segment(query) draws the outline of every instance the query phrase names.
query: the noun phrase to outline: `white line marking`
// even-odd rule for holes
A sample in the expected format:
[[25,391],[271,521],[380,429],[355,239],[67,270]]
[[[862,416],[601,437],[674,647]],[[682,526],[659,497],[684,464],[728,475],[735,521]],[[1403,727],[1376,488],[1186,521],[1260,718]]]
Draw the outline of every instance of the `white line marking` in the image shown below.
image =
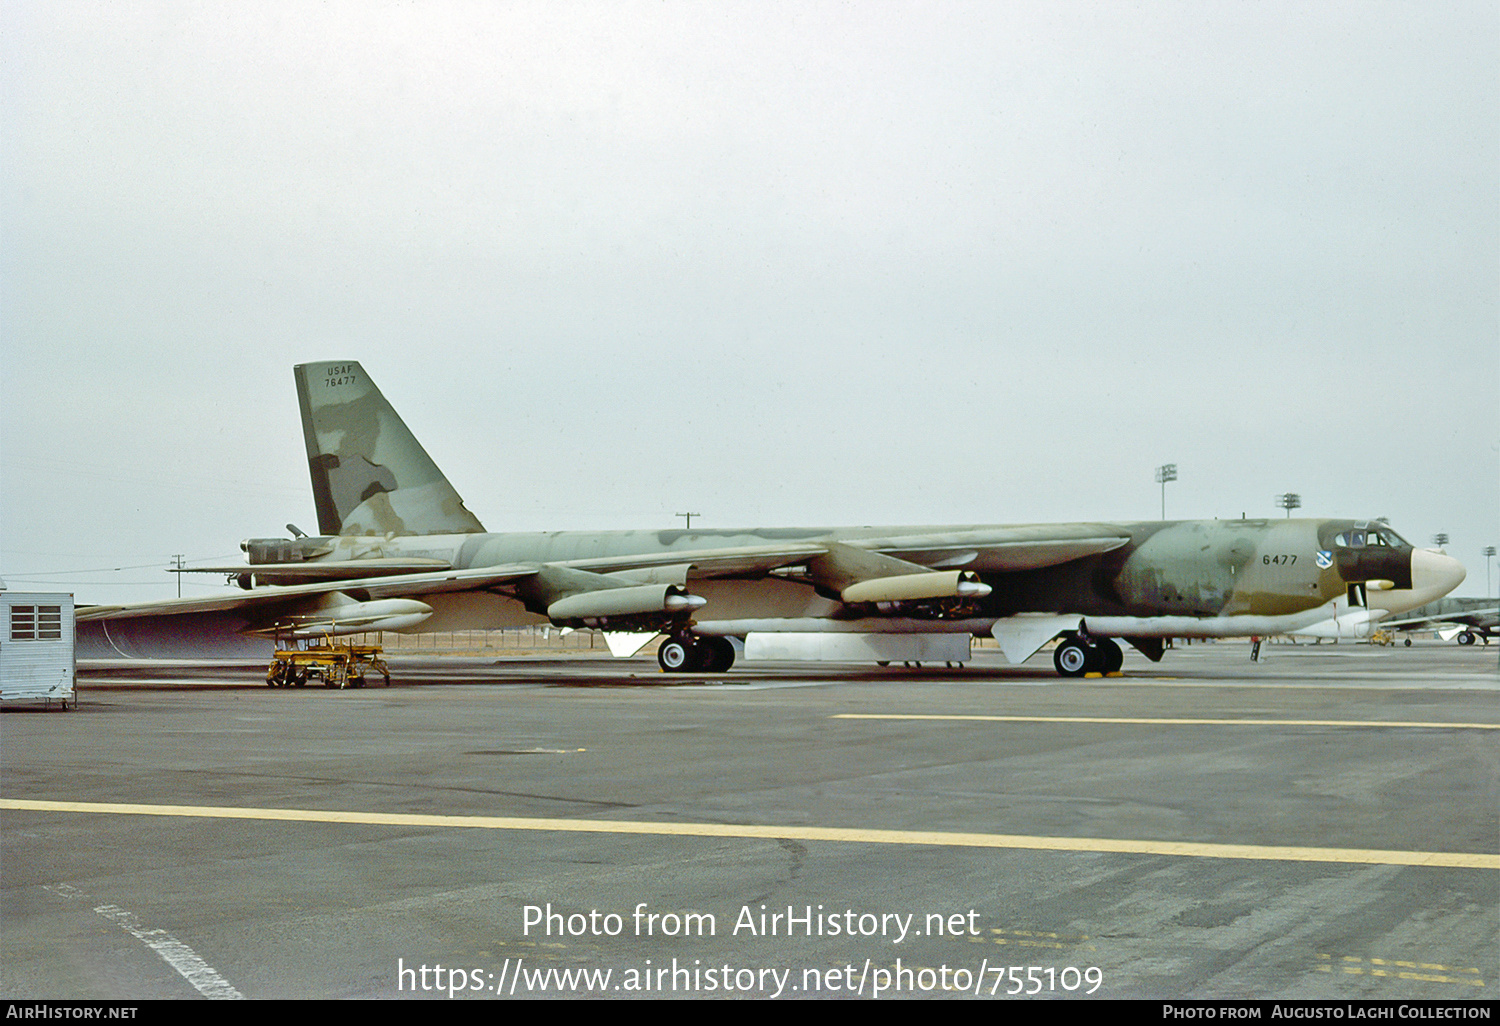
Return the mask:
[[134,914],[110,903],[93,909],[97,914],[115,923],[152,949],[196,989],[207,998],[225,1000],[243,1000],[244,996],[208,965],[188,946],[162,929],[144,930]]

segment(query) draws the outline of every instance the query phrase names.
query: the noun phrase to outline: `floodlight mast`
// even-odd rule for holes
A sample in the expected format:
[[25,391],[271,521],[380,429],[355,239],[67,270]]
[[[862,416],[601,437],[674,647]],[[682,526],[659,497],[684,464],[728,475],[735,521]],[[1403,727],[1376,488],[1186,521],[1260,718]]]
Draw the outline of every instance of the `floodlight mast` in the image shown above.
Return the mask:
[[1285,509],[1287,518],[1290,518],[1290,512],[1294,509],[1300,508],[1302,504],[1300,493],[1284,493],[1276,497],[1276,505],[1280,508]]
[[1156,467],[1155,479],[1161,486],[1161,519],[1165,521],[1165,484],[1177,480],[1177,466],[1174,462]]

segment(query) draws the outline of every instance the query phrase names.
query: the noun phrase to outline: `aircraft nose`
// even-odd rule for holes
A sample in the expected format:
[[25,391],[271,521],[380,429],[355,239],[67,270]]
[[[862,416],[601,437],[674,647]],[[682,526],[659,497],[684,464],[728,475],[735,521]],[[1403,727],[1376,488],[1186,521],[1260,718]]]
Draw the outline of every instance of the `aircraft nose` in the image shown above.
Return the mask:
[[1442,552],[1431,549],[1415,549],[1412,554],[1411,564],[1412,572],[1412,589],[1416,596],[1420,596],[1420,604],[1425,604],[1443,596],[1455,589],[1466,578],[1466,570],[1460,562]]

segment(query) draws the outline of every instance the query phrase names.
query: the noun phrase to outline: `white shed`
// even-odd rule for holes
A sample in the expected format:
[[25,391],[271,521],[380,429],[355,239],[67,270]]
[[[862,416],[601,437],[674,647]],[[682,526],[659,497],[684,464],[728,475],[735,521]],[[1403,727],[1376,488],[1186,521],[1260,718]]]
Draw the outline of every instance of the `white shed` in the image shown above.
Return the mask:
[[75,637],[73,595],[66,593],[28,593],[7,591],[0,582],[0,702],[59,702],[65,710],[75,703]]

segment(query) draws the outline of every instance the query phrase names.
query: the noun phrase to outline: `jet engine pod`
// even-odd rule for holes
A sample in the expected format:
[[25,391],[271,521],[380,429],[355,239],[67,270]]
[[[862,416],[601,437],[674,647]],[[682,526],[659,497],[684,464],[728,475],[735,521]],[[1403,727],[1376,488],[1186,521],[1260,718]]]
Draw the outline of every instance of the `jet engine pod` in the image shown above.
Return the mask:
[[841,593],[842,600],[847,603],[919,601],[944,598],[980,598],[989,594],[992,589],[980,581],[977,575],[971,571],[948,571],[884,577],[861,581],[845,587]]
[[706,604],[706,599],[689,594],[682,588],[675,585],[644,585],[629,587],[606,588],[580,592],[559,599],[547,605],[547,615],[555,622],[590,620],[667,613],[687,613]]

